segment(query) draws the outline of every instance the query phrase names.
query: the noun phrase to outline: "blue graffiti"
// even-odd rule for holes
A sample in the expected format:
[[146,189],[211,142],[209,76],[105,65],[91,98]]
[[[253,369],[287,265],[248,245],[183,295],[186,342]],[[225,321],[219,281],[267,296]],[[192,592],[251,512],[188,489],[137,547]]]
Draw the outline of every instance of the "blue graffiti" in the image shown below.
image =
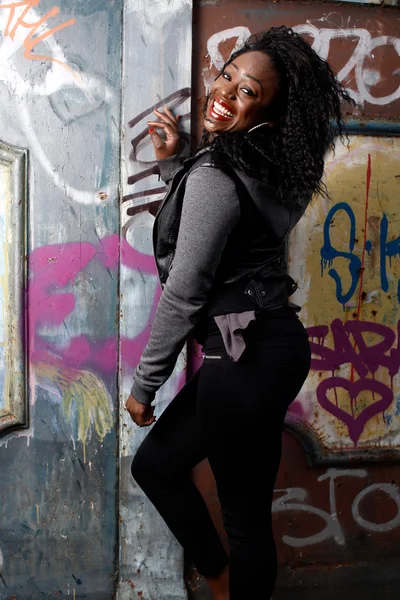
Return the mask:
[[[342,305],[349,301],[355,292],[360,276],[362,264],[360,258],[353,253],[355,241],[356,221],[354,213],[347,203],[342,202],[335,205],[329,212],[325,221],[323,234],[324,236],[324,243],[321,249],[321,276],[328,265],[332,266],[335,258],[341,257],[349,260],[348,266],[351,277],[351,283],[349,289],[344,294],[341,278],[337,271],[333,268],[329,269],[328,273],[334,280],[336,284],[336,298]],[[350,230],[348,246],[349,246],[349,252],[345,252],[339,251],[332,246],[330,235],[330,230],[333,219],[339,211],[343,211],[347,214],[350,221]]]
[[[388,231],[388,220],[386,215],[384,214],[381,222],[380,231],[380,270],[381,286],[384,291],[387,292],[389,286],[386,268],[387,264],[387,258],[391,267],[392,263],[392,258],[400,255],[400,237],[397,238],[389,242],[387,241]],[[398,297],[400,302],[400,288],[399,286],[400,282],[398,282]]]
[[[361,276],[362,262],[360,258],[354,254],[354,248],[356,237],[356,221],[354,213],[348,203],[341,202],[332,207],[326,218],[323,231],[324,241],[320,252],[321,256],[321,277],[327,267],[331,267],[328,272],[335,282],[336,286],[336,297],[339,302],[344,305],[350,300],[355,292]],[[388,261],[391,268],[393,258],[400,256],[400,236],[391,241],[388,241],[388,218],[384,213],[380,225],[379,254],[380,252],[380,277],[381,287],[383,291],[387,292],[389,288],[389,282],[387,272],[387,267]],[[330,231],[334,218],[340,211],[344,211],[348,217],[350,224],[350,228],[348,244],[348,251],[339,251],[332,245]],[[348,290],[343,290],[341,277],[337,271],[333,267],[334,260],[339,257],[344,258],[348,260],[348,267],[351,277],[351,282]],[[371,240],[366,240],[365,245],[365,249],[369,254],[373,248]],[[397,284],[397,294],[400,303],[400,279]]]

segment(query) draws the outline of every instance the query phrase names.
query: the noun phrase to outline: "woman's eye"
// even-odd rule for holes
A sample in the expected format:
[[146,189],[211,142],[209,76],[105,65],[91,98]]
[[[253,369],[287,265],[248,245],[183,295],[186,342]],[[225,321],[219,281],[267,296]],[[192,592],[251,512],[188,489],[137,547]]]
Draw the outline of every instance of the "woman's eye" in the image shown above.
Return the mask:
[[247,88],[242,88],[242,91],[247,95],[251,96],[255,96],[254,92],[251,90]]
[[231,80],[231,78],[229,74],[225,72],[223,73],[222,74],[223,78],[224,78],[229,81]]

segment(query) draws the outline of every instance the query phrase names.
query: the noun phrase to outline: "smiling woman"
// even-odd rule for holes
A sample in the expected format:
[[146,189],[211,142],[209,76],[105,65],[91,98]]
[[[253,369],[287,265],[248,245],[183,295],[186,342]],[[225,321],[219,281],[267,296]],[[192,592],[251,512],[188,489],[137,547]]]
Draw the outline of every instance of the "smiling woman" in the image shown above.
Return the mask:
[[270,58],[265,53],[253,51],[240,55],[223,70],[212,86],[207,102],[206,112],[204,120],[204,127],[210,133],[246,131],[257,125],[270,114],[272,119],[272,111],[267,110],[273,103],[279,94],[280,86],[279,76],[276,70],[272,67]]
[[[272,493],[280,461],[282,427],[288,406],[297,396],[307,376],[310,364],[310,349],[307,334],[297,315],[299,308],[288,301],[295,287],[287,272],[285,249],[289,234],[303,214],[314,193],[323,192],[321,185],[325,153],[335,139],[331,119],[342,135],[341,100],[351,100],[337,82],[330,68],[298,34],[282,26],[249,38],[243,47],[232,55],[213,84],[204,109],[204,134],[199,150],[187,160],[180,160],[179,118],[168,109],[154,112],[158,120],[148,122],[162,178],[170,187],[154,223],[154,253],[163,290],[148,342],[133,376],[133,386],[126,407],[135,423],[142,427],[155,423],[153,400],[158,389],[169,378],[182,347],[190,334],[203,346],[204,364],[170,403],[137,451],[132,464],[132,476],[152,501],[201,574],[206,578],[215,600],[269,599],[275,586],[277,563],[271,520]],[[203,499],[189,477],[190,470],[207,457],[216,483],[230,549],[228,558]]]

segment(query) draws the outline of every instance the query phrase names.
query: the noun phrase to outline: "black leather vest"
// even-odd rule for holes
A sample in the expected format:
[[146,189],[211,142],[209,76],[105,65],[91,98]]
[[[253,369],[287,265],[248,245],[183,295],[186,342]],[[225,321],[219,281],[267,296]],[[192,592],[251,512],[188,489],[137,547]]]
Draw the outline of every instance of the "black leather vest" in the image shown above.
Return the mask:
[[[208,317],[236,312],[258,309],[270,309],[289,305],[288,296],[296,290],[296,283],[287,275],[286,245],[288,235],[277,241],[276,245],[271,245],[271,235],[261,214],[248,192],[244,183],[233,168],[223,169],[235,182],[241,206],[241,219],[229,237],[213,282],[205,312]],[[216,167],[208,152],[199,157],[193,157],[184,161],[183,167],[174,174],[167,193],[156,216],[153,231],[153,244],[156,263],[161,284],[165,285],[174,258],[187,177],[193,168]],[[290,217],[289,212],[287,234],[290,230]]]

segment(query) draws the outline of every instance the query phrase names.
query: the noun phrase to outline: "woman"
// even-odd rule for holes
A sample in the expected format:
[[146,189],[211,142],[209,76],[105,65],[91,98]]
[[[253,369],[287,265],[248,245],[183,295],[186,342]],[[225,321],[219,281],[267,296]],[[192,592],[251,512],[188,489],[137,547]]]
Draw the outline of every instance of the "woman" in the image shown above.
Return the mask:
[[[154,250],[163,291],[148,343],[134,374],[133,388],[126,407],[137,426],[148,426],[155,422],[153,401],[156,390],[167,380],[190,333],[202,344],[205,357],[202,366],[167,407],[138,450],[132,464],[132,476],[148,496],[209,585],[215,600],[269,599],[275,586],[277,563],[271,520],[271,507],[274,484],[280,462],[282,429],[286,410],[299,393],[310,368],[310,350],[306,331],[295,313],[300,309],[289,302],[293,282],[287,275],[285,246],[290,232],[304,212],[314,193],[323,193],[321,181],[326,151],[334,145],[334,125],[342,135],[341,100],[351,101],[327,65],[300,36],[284,26],[250,37],[242,48],[231,56],[212,86],[205,105],[202,150],[182,163],[179,159],[178,118],[169,110],[155,111],[159,120],[148,122],[161,175],[170,186],[154,225]],[[215,478],[230,550],[228,559],[202,498],[190,477],[190,469],[207,457]],[[154,129],[164,130],[163,138]]]

